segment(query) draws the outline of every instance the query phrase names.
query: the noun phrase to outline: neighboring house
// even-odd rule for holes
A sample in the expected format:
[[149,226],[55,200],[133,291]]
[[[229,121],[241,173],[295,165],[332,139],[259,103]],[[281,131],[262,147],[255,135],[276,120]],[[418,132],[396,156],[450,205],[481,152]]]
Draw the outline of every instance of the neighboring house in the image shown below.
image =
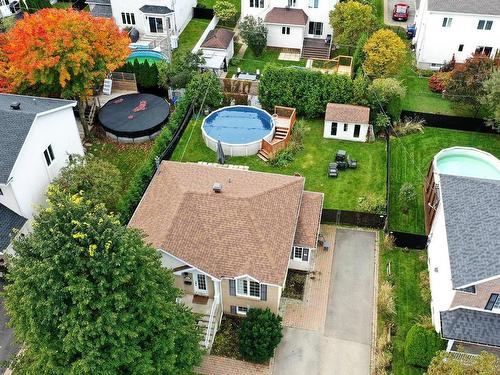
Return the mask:
[[201,45],[201,49],[205,60],[205,63],[200,66],[203,68],[212,70],[217,74],[222,71],[226,71],[229,62],[234,54],[234,32],[224,28],[215,28],[209,32],[207,36]]
[[332,38],[333,32],[329,22],[329,13],[339,0],[241,0],[242,18],[249,15],[263,19],[268,30],[267,46],[300,50],[305,57],[329,58],[330,50],[330,42]]
[[449,341],[448,349],[456,347],[458,343],[472,344],[487,347],[500,347],[500,170],[500,161],[490,154],[476,149],[460,147],[443,150],[435,156],[426,179],[425,192],[425,207],[426,227],[428,235],[428,264],[432,299],[431,303],[432,321],[436,331]]
[[351,105],[332,103],[328,103],[326,109],[324,127],[324,138],[347,140],[351,141],[366,142],[372,132],[372,128],[369,123],[370,113],[370,108],[362,106]]
[[0,255],[11,250],[11,235],[13,228],[25,233],[29,230],[28,220],[33,217],[37,205],[42,205],[45,201],[45,192],[49,184],[58,174],[61,168],[66,165],[70,154],[84,154],[73,110],[77,102],[64,100],[5,94],[0,94],[0,251]]
[[498,54],[500,47],[500,0],[421,0],[416,13],[416,34],[414,40],[418,68],[426,69],[438,69],[446,62],[451,60],[454,55],[457,62],[462,62],[473,54],[480,53],[493,58]]
[[147,35],[152,37],[169,36],[177,37],[191,20],[193,13],[193,7],[197,5],[197,0],[87,0],[92,14],[98,16],[113,17],[118,26],[122,28],[132,27],[138,30],[141,35]]
[[304,177],[298,177],[232,169],[208,165],[163,161],[128,225],[145,231],[147,241],[161,253],[163,266],[173,270],[176,286],[185,292],[182,302],[205,316],[200,323],[206,328],[205,345],[209,349],[223,313],[244,316],[249,308],[268,308],[277,313],[289,268],[304,270],[310,270],[314,261],[324,194],[304,191]]

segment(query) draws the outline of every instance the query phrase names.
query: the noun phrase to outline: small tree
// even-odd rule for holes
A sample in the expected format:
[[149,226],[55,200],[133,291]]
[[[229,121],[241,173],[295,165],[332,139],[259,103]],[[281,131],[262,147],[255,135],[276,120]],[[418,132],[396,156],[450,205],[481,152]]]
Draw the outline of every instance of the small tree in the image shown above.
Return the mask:
[[334,36],[334,40],[337,45],[347,45],[349,46],[358,41],[363,33],[371,33],[375,27],[376,21],[372,6],[363,4],[357,1],[339,2],[330,13],[330,24],[335,31]]
[[85,199],[90,200],[97,204],[104,203],[107,209],[116,213],[116,205],[122,189],[122,183],[120,171],[112,164],[104,160],[96,158],[90,155],[84,157],[73,155],[67,166],[62,169],[59,176],[52,182],[62,191],[70,195],[81,193]]
[[433,359],[427,370],[426,375],[498,375],[500,363],[496,356],[490,353],[484,351],[466,363],[460,361],[450,353],[441,350]]
[[441,348],[442,350],[444,341],[439,336],[433,329],[425,329],[421,324],[415,324],[410,329],[407,334],[405,341],[405,347],[404,349],[405,359],[408,364],[424,368],[428,367],[432,359]]
[[205,62],[201,50],[196,54],[187,51],[174,54],[172,63],[160,62],[158,64],[158,84],[165,89],[171,87],[174,89],[185,88],[196,73],[197,73],[199,65]]
[[41,9],[46,8],[51,8],[52,6],[50,2],[50,0],[20,0],[20,6],[23,11],[30,13],[34,13]]
[[243,321],[241,326],[238,332],[240,348],[240,352],[244,358],[250,361],[258,363],[263,363],[269,360],[273,355],[274,350],[282,339],[282,318],[271,312],[269,308],[263,309],[249,309],[246,317]]
[[231,2],[224,0],[217,0],[213,7],[214,12],[217,17],[222,21],[226,22],[234,20],[237,14],[237,10],[235,5]]
[[445,97],[455,102],[469,107],[473,109],[477,115],[481,107],[482,99],[485,95],[485,88],[484,83],[491,75],[493,71],[493,61],[486,56],[480,55],[476,55],[467,59],[463,64],[457,65],[451,73],[451,76],[444,93]]
[[248,46],[256,56],[260,56],[264,50],[267,44],[267,29],[262,19],[251,16],[245,16],[241,22],[240,20],[239,27],[241,32],[241,36],[243,40]]
[[216,108],[221,105],[223,98],[219,79],[211,72],[205,72],[195,75],[187,87],[187,92],[190,96],[192,100],[192,104],[197,108],[203,105],[204,107],[212,108]]
[[417,197],[416,190],[414,185],[410,183],[404,183],[401,187],[399,193],[399,197],[401,204],[401,206],[403,213],[408,213],[410,207],[415,201]]
[[363,47],[366,57],[363,67],[366,74],[372,77],[387,77],[395,75],[400,70],[401,66],[405,61],[407,54],[407,50],[405,44],[397,34],[390,30],[386,29],[381,29],[372,34]]
[[370,99],[371,107],[375,110],[380,111],[382,107],[391,117],[393,121],[399,120],[402,109],[402,100],[406,94],[406,90],[399,81],[393,78],[378,78],[373,80],[372,84],[368,87],[368,95]]
[[500,131],[500,70],[495,70],[490,77],[490,78],[485,81],[483,85],[484,89],[484,94],[481,100],[482,103],[486,108],[488,112],[487,123],[494,128]]
[[175,288],[172,273],[162,267],[156,249],[145,244],[139,231],[122,226],[114,216],[107,213],[103,205],[88,201],[78,194],[71,196],[52,186],[48,193],[49,207],[41,211],[35,220],[32,233],[14,242],[15,257],[11,258],[5,304],[15,334],[25,349],[13,372],[23,374],[187,374],[201,361],[200,335],[195,315],[184,306],[175,302],[181,291]]

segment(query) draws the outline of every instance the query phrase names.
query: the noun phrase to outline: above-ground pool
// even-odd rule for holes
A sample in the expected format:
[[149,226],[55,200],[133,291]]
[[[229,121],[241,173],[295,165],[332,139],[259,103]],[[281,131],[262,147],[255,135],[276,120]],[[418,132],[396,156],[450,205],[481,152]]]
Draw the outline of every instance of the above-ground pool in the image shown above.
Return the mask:
[[474,148],[464,147],[452,147],[441,151],[437,154],[434,160],[435,168],[438,173],[488,179],[500,180],[500,161],[492,155],[486,152]]
[[136,59],[140,62],[138,63],[143,63],[147,60],[150,64],[155,63],[159,61],[167,61],[167,57],[160,52],[159,51],[143,49],[138,49],[131,52],[127,59],[127,62],[131,62],[133,63]]
[[218,140],[221,142],[224,153],[231,156],[246,156],[255,154],[261,149],[261,141],[264,139],[269,142],[272,140],[274,133],[274,121],[271,115],[265,111],[256,107],[237,105],[238,106],[224,107],[213,112],[204,119],[202,126],[202,132],[204,140],[207,146],[216,152]]

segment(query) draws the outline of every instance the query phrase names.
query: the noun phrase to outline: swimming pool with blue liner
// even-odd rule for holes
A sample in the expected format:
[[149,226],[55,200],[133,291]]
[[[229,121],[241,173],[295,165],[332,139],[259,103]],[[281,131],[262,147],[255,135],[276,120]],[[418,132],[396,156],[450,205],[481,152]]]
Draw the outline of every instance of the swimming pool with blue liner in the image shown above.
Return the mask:
[[273,138],[275,125],[272,116],[265,111],[256,107],[236,105],[238,106],[225,107],[213,112],[204,119],[202,126],[203,137],[208,147],[215,151],[217,150],[217,142],[220,141],[225,153],[231,156],[246,156],[255,154],[260,150],[262,138],[270,142]]
[[132,51],[130,55],[128,56],[127,61],[133,63],[136,58],[140,63],[142,63],[147,60],[150,63],[155,63],[159,61],[168,61],[167,57],[165,55],[158,51],[145,49],[137,49]]

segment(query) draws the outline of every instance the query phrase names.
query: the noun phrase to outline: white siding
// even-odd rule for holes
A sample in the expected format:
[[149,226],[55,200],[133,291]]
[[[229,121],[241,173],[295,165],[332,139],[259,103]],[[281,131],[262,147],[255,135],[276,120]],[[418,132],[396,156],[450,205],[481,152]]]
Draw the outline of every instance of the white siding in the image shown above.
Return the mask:
[[360,124],[360,132],[359,137],[355,138],[354,135],[355,124],[351,123],[347,123],[347,128],[344,132],[344,123],[338,122],[337,125],[337,133],[335,136],[331,135],[332,121],[325,121],[324,126],[324,138],[344,140],[354,141],[361,142],[367,142],[367,137],[369,126],[368,124]]
[[[301,49],[302,47],[305,32],[304,27],[268,24],[267,27],[268,31],[267,40],[267,46],[286,48]],[[282,27],[290,27],[290,34],[282,34]]]
[[18,213],[20,212],[20,208],[18,204],[17,200],[11,185],[4,185],[0,184],[0,188],[2,191],[3,195],[0,195],[0,204],[1,204],[8,208],[12,211]]

